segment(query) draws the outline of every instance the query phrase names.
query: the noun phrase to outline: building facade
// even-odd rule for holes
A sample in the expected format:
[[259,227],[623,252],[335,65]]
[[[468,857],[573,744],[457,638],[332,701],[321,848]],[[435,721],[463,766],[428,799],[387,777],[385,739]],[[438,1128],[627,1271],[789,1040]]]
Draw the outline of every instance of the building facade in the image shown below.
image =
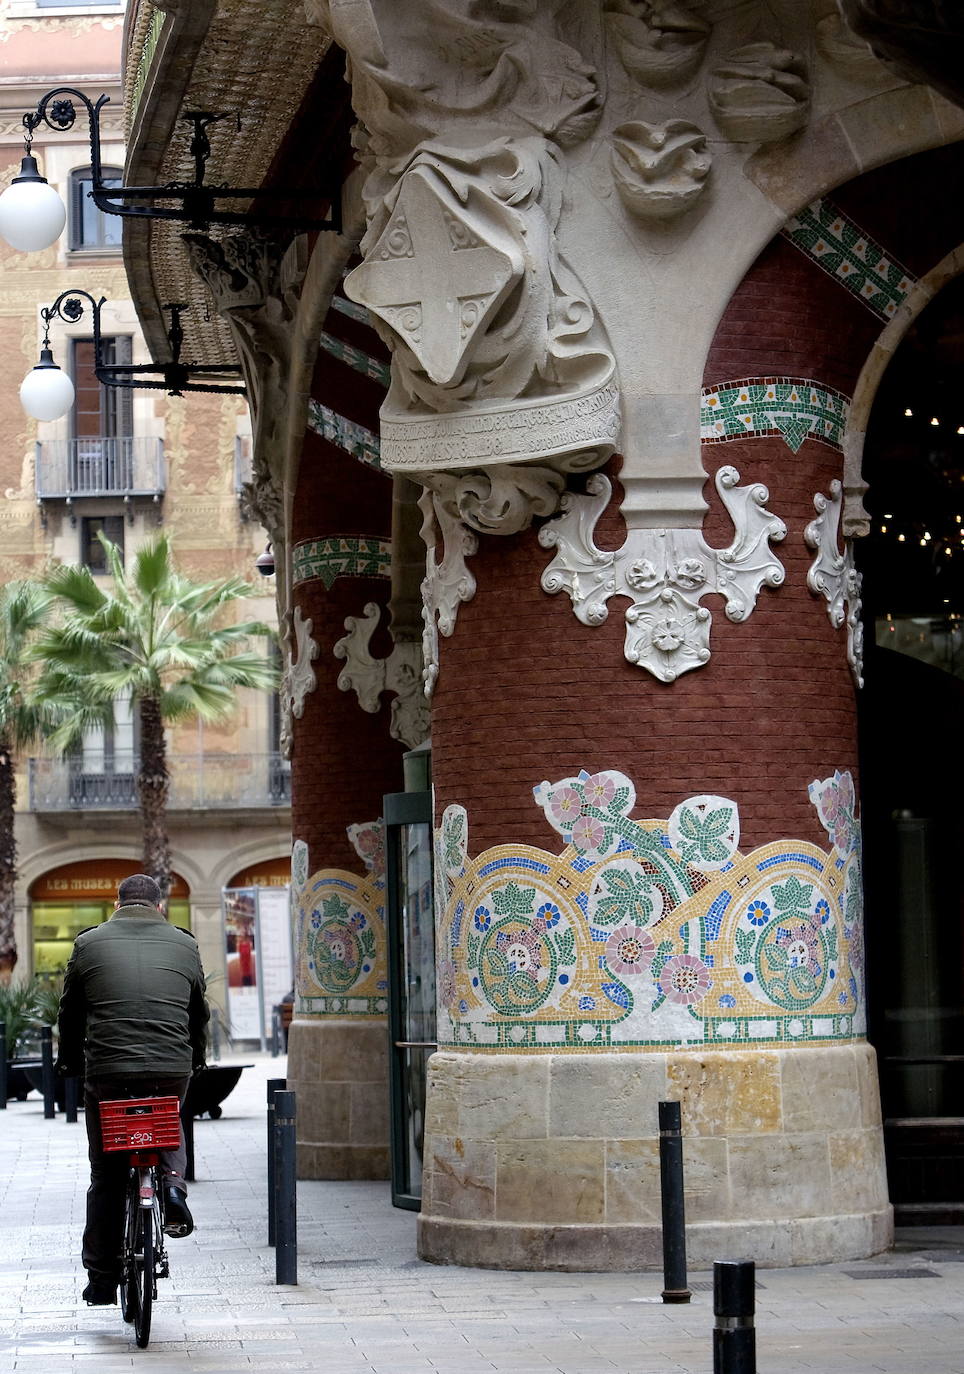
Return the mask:
[[[240,574],[259,584],[243,611],[247,618],[274,620],[274,589],[255,574],[255,558],[265,549],[265,534],[243,504],[243,485],[250,477],[250,424],[244,395],[173,397],[163,391],[104,389],[95,378],[90,308],[76,320],[54,319],[49,335],[55,358],[74,378],[77,400],[64,420],[41,424],[26,418],[17,394],[20,380],[37,360],[43,329],[39,312],[70,288],[104,299],[101,322],[106,361],[150,363],[122,263],[121,220],[99,212],[90,199],[91,159],[88,122],[79,101],[72,128],[38,127],[33,145],[44,172],[68,205],[68,224],[59,242],[43,252],[26,255],[0,243],[0,310],[6,365],[0,397],[1,574],[4,581],[41,574],[52,561],[81,563],[106,576],[100,529],[129,555],[162,527],[169,532],[179,567],[200,580]],[[89,736],[71,758],[27,757],[19,770],[16,831],[19,855],[16,929],[19,973],[54,975],[63,968],[74,934],[108,915],[118,878],[140,866],[141,841],[135,781],[137,746],[135,721],[121,703],[112,729]],[[290,769],[280,750],[280,718],[270,694],[242,693],[237,715],[223,727],[189,725],[170,732],[171,840],[176,877],[170,915],[196,932],[207,969],[215,975],[227,971],[221,891],[290,854]],[[123,177],[126,137],[121,65],[125,3],[55,5],[8,0],[0,18],[0,58],[4,184],[17,174],[23,149],[23,117],[55,85],[110,97],[101,114],[103,175],[114,185]],[[212,997],[224,1002],[225,980],[213,979]]]
[[[382,1177],[388,1163],[386,1066],[396,1051],[430,1056],[424,1104],[410,1093],[407,1122],[422,1162],[419,1252],[430,1260],[511,1267],[634,1268],[659,1259],[658,1102],[679,1099],[687,1144],[689,1253],[701,1263],[735,1247],[765,1263],[810,1263],[881,1251],[893,1234],[880,1089],[883,1069],[891,1188],[909,1161],[956,1157],[917,1128],[952,1117],[962,998],[958,955],[935,982],[935,950],[961,951],[961,887],[951,859],[961,808],[935,802],[897,702],[933,720],[925,756],[956,760],[959,734],[937,735],[960,703],[961,416],[955,409],[961,251],[954,192],[964,167],[964,114],[916,72],[878,58],[832,3],[486,3],[315,0],[271,6],[139,4],[128,22],[129,185],[187,175],[178,117],[192,107],[235,111],[211,133],[213,181],[273,188],[287,212],[321,220],[328,195],[340,229],[128,226],[124,253],[148,346],[156,348],[165,291],[212,305],[196,312],[192,345],[212,360],[240,359],[253,401],[253,462],[261,515],[281,560],[279,611],[288,634],[283,708],[291,716],[297,993],[289,1075],[300,1092],[300,1166],[308,1177]],[[435,1033],[386,1034],[390,977],[384,913],[400,889],[403,945],[434,919]],[[431,739],[433,873],[410,825],[386,867],[379,820],[405,786],[404,755]],[[915,1183],[905,1202],[959,1207]],[[422,974],[400,993],[406,1006],[426,992]]]

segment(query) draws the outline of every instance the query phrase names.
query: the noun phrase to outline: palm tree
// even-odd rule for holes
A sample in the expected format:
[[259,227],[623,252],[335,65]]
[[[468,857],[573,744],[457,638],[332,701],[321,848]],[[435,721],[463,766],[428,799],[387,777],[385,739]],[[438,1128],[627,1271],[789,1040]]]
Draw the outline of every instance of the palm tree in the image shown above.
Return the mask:
[[40,688],[46,701],[70,703],[70,715],[52,735],[52,746],[63,751],[78,743],[87,729],[111,724],[115,702],[126,697],[136,709],[140,731],[137,789],[143,828],[143,870],[156,878],[166,901],[170,886],[171,859],[166,820],[169,787],[165,727],[196,716],[206,721],[221,721],[233,712],[238,687],[267,689],[276,685],[277,673],[266,657],[246,649],[249,636],[272,636],[272,629],[258,622],[228,623],[225,611],[252,591],[240,577],[198,584],[175,569],[169,540],[163,533],[140,548],[126,571],[118,548],[101,534],[113,587],[103,590],[86,567],[59,565],[44,581],[64,613],[61,623],[49,627],[38,639],[35,651],[43,666]]
[[17,961],[17,952],[14,931],[14,901],[17,866],[15,827],[16,784],[15,756],[49,733],[58,722],[54,704],[35,696],[33,691],[36,668],[30,656],[31,640],[44,624],[51,600],[49,593],[37,582],[17,581],[0,590],[0,982],[8,982]]

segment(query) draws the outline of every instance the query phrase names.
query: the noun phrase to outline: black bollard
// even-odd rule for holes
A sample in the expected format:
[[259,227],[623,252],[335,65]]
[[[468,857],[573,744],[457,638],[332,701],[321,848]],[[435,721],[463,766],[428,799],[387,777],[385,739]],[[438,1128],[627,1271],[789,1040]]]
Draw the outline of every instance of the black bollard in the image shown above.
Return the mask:
[[187,1100],[180,1105],[180,1119],[186,1154],[185,1173],[185,1181],[190,1182],[195,1182],[194,1117]]
[[714,1264],[714,1299],[713,1374],[756,1374],[756,1355],[754,1322],[755,1300],[755,1265],[753,1261],[721,1261]]
[[665,1101],[658,1104],[660,1136],[659,1140],[664,1278],[663,1303],[688,1303],[692,1294],[687,1285],[687,1273],[681,1119],[681,1109],[679,1101]]
[[77,1123],[78,1117],[78,1103],[80,1080],[75,1075],[65,1078],[64,1086],[65,1120],[69,1123]]
[[286,1089],[286,1078],[267,1080],[267,1146],[268,1246],[274,1246],[276,1241],[276,1228],[275,1223],[276,1207],[275,1184],[275,1093]]
[[56,1114],[56,1099],[52,1036],[52,1029],[49,1025],[41,1028],[42,1085],[44,1104],[44,1119],[54,1119]]
[[276,1195],[275,1227],[276,1235],[276,1284],[297,1285],[297,1214],[296,1191],[296,1093],[288,1091],[275,1093],[275,1173]]
[[0,1022],[0,1109],[6,1109],[8,1091],[7,1068],[6,1033],[6,1027],[4,1022]]

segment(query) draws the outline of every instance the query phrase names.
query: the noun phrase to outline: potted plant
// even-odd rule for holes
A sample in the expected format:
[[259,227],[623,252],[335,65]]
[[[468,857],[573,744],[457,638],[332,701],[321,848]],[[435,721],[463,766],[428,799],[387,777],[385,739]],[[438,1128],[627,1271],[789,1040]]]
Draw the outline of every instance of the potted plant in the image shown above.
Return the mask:
[[22,1066],[28,1044],[38,1029],[38,978],[12,980],[6,984],[0,984],[0,1020],[5,1026],[5,1051],[7,1062],[7,1095],[23,1101],[31,1089],[31,1085]]

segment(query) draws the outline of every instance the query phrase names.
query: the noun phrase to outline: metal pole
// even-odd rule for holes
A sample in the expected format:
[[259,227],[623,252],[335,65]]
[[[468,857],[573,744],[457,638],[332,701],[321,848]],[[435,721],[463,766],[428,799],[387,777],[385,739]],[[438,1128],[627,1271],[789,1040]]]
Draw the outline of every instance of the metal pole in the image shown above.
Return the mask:
[[276,1248],[276,1284],[297,1285],[296,1150],[296,1093],[288,1091],[275,1093],[275,1110]]
[[74,1075],[66,1078],[64,1084],[65,1118],[68,1123],[76,1123],[78,1119],[78,1102],[80,1079]]
[[185,1173],[185,1180],[190,1183],[195,1181],[194,1119],[193,1111],[189,1107],[189,1097],[180,1105],[180,1119],[186,1154]]
[[8,1091],[7,1068],[6,1027],[5,1022],[0,1022],[0,1109],[6,1109]]
[[275,1092],[286,1090],[287,1084],[284,1078],[267,1080],[267,1149],[268,1213],[268,1246],[274,1246],[276,1242],[276,1230],[275,1221],[276,1211],[275,1176]]
[[659,1124],[659,1138],[664,1282],[663,1303],[688,1303],[692,1294],[687,1285],[687,1273],[681,1116],[681,1107],[679,1101],[663,1101],[658,1104]]
[[276,1006],[272,1011],[271,1020],[271,1054],[273,1058],[279,1057],[280,1051],[280,1013]]
[[714,1264],[714,1297],[713,1374],[757,1374],[754,1320],[755,1300],[755,1265],[753,1261],[721,1261]]
[[52,1035],[52,1029],[49,1025],[41,1028],[42,1085],[44,1104],[44,1119],[54,1119],[56,1114],[55,1105],[55,1086]]

